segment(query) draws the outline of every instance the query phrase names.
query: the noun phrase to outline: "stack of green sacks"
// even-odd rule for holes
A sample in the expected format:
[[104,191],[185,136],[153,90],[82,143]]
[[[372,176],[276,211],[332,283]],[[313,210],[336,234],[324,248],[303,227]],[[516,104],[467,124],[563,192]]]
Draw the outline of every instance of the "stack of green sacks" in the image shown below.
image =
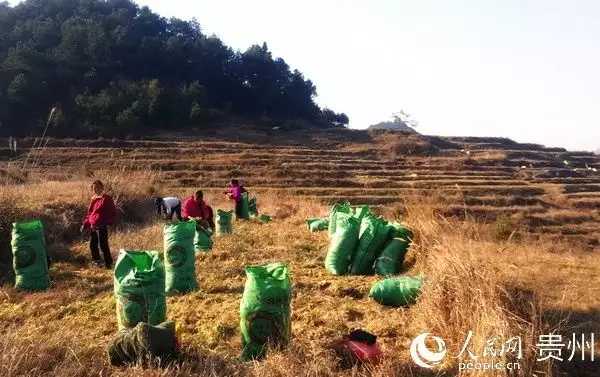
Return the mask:
[[13,255],[13,266],[16,278],[15,285],[16,289],[28,291],[40,291],[50,288],[49,272],[45,247],[45,240],[43,226],[40,220],[34,220],[25,222],[13,223],[11,247]]
[[359,213],[360,219],[360,236],[356,247],[353,254],[352,262],[350,268],[350,274],[355,275],[368,275],[373,273],[373,265],[385,243],[386,243],[390,229],[389,225],[383,219],[374,216],[368,209]]
[[347,274],[350,265],[353,252],[358,242],[360,226],[358,220],[349,213],[339,212],[330,221],[329,229],[335,228],[335,232],[331,236],[328,251],[325,260],[325,266],[328,271],[335,275],[343,275]]
[[[340,214],[352,214],[353,211],[349,202],[346,202],[342,204],[335,203],[330,211],[329,218],[328,231],[330,238],[336,233],[337,227],[337,219]],[[344,217],[346,216],[341,216]]]
[[390,231],[389,240],[381,252],[379,257],[375,263],[375,274],[384,276],[397,274],[401,272],[404,259],[413,237],[413,232],[408,228],[396,222],[393,222],[390,227]]
[[166,276],[166,294],[185,293],[198,289],[198,283],[195,270],[195,254],[194,239],[196,235],[196,222],[193,220],[181,222],[169,223],[164,224],[164,245]]
[[166,317],[165,274],[164,266],[158,252],[146,251],[129,251],[121,250],[114,269],[114,291],[116,300],[117,320],[119,329],[135,327],[138,323],[143,322],[153,325],[157,325],[165,321]]
[[[355,208],[351,207],[350,203],[334,204],[330,212],[328,226],[330,238],[330,243],[325,262],[326,269],[336,275],[350,274],[355,275],[370,275],[374,273],[382,275],[394,275],[401,271],[404,258],[409,246],[413,234],[411,230],[398,223],[390,224],[380,217],[375,216],[367,205]],[[308,223],[310,228],[316,222]]]

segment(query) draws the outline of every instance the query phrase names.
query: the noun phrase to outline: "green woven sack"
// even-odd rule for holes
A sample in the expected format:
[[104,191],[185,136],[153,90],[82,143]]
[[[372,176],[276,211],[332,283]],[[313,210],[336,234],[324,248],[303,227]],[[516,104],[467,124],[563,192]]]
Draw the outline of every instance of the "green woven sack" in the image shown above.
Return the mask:
[[165,259],[166,281],[166,294],[185,293],[198,289],[198,282],[196,277],[195,264],[195,253],[194,240],[196,233],[196,222],[193,220],[181,222],[167,223],[164,226],[164,247]]
[[13,223],[11,247],[13,256],[13,268],[16,276],[15,287],[16,289],[28,291],[40,291],[50,288],[50,283],[45,244],[44,232],[42,223],[38,220],[32,221]]
[[415,304],[420,293],[423,280],[426,275],[419,275],[412,277],[407,276],[401,277],[396,277],[383,280],[378,282],[371,288],[369,296],[370,297],[380,304],[395,307],[409,306]]
[[195,234],[194,243],[194,248],[196,252],[206,252],[212,250],[213,245],[212,238],[212,234],[207,230],[201,227],[197,227]]
[[349,202],[346,202],[342,204],[337,203],[333,205],[330,211],[329,218],[328,232],[331,237],[336,231],[337,221],[338,214],[349,214],[353,213],[351,206]]
[[119,329],[135,327],[140,321],[153,325],[157,325],[165,321],[166,317],[165,276],[165,269],[159,253],[150,251],[129,251],[121,250],[114,268],[114,289],[117,312],[117,320]]
[[335,275],[343,275],[347,273],[351,262],[352,255],[358,241],[359,227],[358,220],[349,213],[338,213],[336,216],[336,231],[331,237],[329,246],[325,261],[325,266],[328,271]]
[[366,213],[362,219],[360,230],[360,237],[352,258],[352,263],[350,269],[350,274],[355,275],[369,275],[373,273],[373,265],[386,242],[388,238],[390,227],[383,219],[376,217],[370,213]]
[[267,346],[281,350],[289,344],[291,336],[291,302],[292,296],[291,283],[287,266],[281,262],[258,266],[250,266],[245,268],[247,278],[243,295],[240,306],[240,324],[242,335],[242,356],[243,360],[260,359],[267,355]]
[[311,219],[307,219],[306,221],[308,228],[311,232],[318,232],[327,230],[329,225],[329,218],[313,218]]
[[216,217],[216,231],[217,235],[228,234],[232,234],[232,221],[233,211],[226,211],[218,209]]
[[250,198],[248,202],[248,208],[249,216],[252,217],[257,217],[259,214],[257,210],[257,205],[256,198]]
[[108,350],[109,358],[111,365],[116,366],[122,366],[139,363],[139,364],[145,366],[155,365],[151,362],[157,361],[157,366],[166,365],[174,360],[177,355],[175,322],[168,321],[153,327],[144,322],[140,322],[133,328],[120,329],[110,342]]
[[391,238],[386,245],[375,263],[375,272],[376,274],[385,276],[398,274],[402,269],[404,259],[410,245],[413,236],[413,232],[409,228],[398,223],[392,223],[390,234]]
[[371,214],[371,211],[369,206],[367,205],[362,205],[364,206],[357,207],[353,209],[353,214],[358,220],[360,223],[362,220],[362,218],[368,214]]
[[248,194],[246,193],[242,193],[241,198],[242,196],[242,204],[241,213],[239,218],[235,218],[238,220],[249,220],[250,216],[249,209],[249,203]]

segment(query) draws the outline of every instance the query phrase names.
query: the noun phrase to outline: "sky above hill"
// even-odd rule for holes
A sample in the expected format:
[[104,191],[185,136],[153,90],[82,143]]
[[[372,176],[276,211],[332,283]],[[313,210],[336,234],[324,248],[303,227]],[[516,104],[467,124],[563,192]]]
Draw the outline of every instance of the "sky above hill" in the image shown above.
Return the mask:
[[509,137],[521,142],[532,142],[581,150],[594,150],[600,147],[600,21],[600,2],[593,0],[560,1],[556,0],[373,0],[369,1],[319,0],[288,1],[274,0],[193,0],[137,0],[138,4],[147,6],[164,16],[198,20],[206,34],[215,34],[233,48],[243,50],[255,43],[266,42],[275,56],[284,58],[289,65],[301,71],[317,85],[319,104],[348,114],[353,128],[362,128],[391,118],[391,114],[403,109],[419,122],[418,131],[425,134]]

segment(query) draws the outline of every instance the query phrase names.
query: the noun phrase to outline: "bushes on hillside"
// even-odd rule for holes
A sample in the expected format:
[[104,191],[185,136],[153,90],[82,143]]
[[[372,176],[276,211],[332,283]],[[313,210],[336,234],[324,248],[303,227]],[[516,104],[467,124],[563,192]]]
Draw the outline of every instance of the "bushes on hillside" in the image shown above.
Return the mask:
[[50,1],[27,0],[13,7],[0,2],[0,110],[0,133],[16,136],[36,134],[45,126],[49,108],[58,107],[49,134],[56,136],[110,135],[115,136],[140,135],[157,128],[201,127],[212,122],[225,121],[233,115],[257,121],[262,118],[273,119],[272,126],[289,121],[296,125],[306,122],[313,127],[341,127],[348,124],[348,116],[320,108],[314,101],[317,87],[298,70],[292,70],[283,59],[273,57],[266,44],[252,46],[243,52],[235,51],[216,37],[204,34],[198,22],[164,18],[130,0]]

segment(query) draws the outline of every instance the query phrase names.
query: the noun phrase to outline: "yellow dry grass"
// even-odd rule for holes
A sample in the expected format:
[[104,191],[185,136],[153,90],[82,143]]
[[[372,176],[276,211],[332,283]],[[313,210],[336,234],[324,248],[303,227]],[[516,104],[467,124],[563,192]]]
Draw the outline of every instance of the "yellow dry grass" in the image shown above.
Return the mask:
[[[372,276],[331,277],[322,266],[329,239],[326,233],[309,233],[304,219],[321,215],[326,208],[314,201],[264,191],[259,197],[259,211],[274,215],[274,222],[263,225],[251,222],[234,224],[234,235],[216,238],[214,251],[197,256],[196,270],[201,289],[196,293],[168,298],[168,317],[182,324],[184,352],[179,362],[165,369],[145,369],[140,366],[119,369],[109,366],[105,350],[117,329],[111,272],[89,268],[83,261],[88,257],[87,242],[75,233],[63,238],[62,253],[53,255],[58,261],[51,268],[52,288],[46,292],[28,294],[16,291],[8,284],[0,285],[0,369],[2,376],[143,376],[397,376],[470,375],[559,376],[559,371],[548,362],[537,362],[534,348],[538,336],[553,330],[600,333],[600,290],[595,282],[600,280],[600,262],[590,254],[542,241],[498,242],[489,228],[479,223],[453,221],[436,215],[434,198],[414,196],[383,213],[389,219],[402,212],[404,221],[415,229],[416,236],[405,263],[405,275],[426,274],[428,278],[419,302],[411,308],[397,309],[382,307],[368,298],[370,287],[380,278]],[[291,348],[286,352],[272,353],[261,363],[241,363],[237,361],[241,345],[239,329],[239,305],[245,281],[243,266],[281,261],[289,264],[294,286]],[[100,176],[112,190],[124,214],[110,241],[115,255],[119,248],[162,251],[162,227],[152,213],[151,195],[155,193],[185,195],[190,193],[161,187],[154,173],[117,174],[101,171]],[[460,372],[458,359],[447,357],[441,367],[431,371],[415,366],[408,352],[412,338],[424,332],[430,332],[445,339],[451,357],[457,355],[470,329],[474,333],[470,349],[477,353],[488,338],[522,336],[524,352],[520,370],[513,373],[484,371]],[[12,215],[8,208],[16,203],[21,214],[46,216],[48,228],[57,232],[61,227],[76,228],[75,217],[63,218],[60,208],[85,209],[89,196],[87,179],[0,188],[3,198],[11,198],[0,205],[2,217]],[[386,356],[380,365],[342,369],[331,344],[355,328],[361,328],[376,334]],[[597,367],[572,362],[565,373],[592,376]],[[229,204],[217,190],[209,190],[206,197],[215,208],[226,208]]]
[[471,152],[469,158],[472,160],[480,162],[485,161],[503,161],[507,159],[507,154],[503,151],[495,151],[475,151]]

